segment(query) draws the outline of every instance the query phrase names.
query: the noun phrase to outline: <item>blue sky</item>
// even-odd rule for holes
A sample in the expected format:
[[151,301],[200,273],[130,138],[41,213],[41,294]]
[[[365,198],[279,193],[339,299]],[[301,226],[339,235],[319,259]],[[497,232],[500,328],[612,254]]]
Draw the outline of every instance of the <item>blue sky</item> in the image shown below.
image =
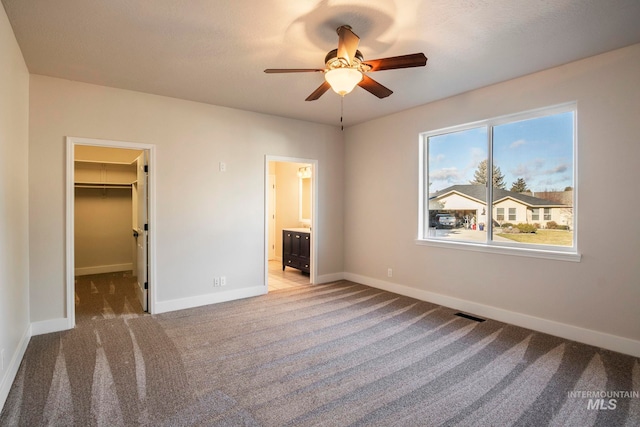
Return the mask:
[[[574,186],[573,179],[573,111],[537,118],[514,122],[494,127],[494,164],[499,167],[504,177],[507,191],[518,178],[524,178],[529,188],[534,191],[564,190],[567,186]],[[486,127],[429,137],[429,172],[430,192],[434,192],[455,184],[467,184],[471,181],[479,163],[487,157],[487,144]]]

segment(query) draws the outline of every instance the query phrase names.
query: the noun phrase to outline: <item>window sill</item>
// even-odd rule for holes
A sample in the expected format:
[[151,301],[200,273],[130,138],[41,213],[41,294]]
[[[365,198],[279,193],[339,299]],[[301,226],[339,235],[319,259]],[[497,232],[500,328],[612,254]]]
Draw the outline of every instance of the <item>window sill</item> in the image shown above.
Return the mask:
[[432,239],[416,239],[416,244],[419,245],[453,249],[464,250],[504,255],[521,256],[526,257],[548,259],[562,261],[581,262],[581,254],[575,252],[547,250],[517,247],[505,246],[494,244],[479,243],[456,241],[447,241]]

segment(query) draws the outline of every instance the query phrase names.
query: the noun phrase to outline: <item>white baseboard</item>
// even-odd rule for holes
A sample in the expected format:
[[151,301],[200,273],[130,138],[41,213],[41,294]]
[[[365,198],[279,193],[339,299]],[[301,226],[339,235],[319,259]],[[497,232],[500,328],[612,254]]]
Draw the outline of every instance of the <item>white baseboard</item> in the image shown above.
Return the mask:
[[18,370],[27,348],[31,335],[32,335],[30,326],[28,326],[24,332],[22,337],[19,342],[18,345],[5,369],[4,374],[0,381],[0,411],[1,411],[5,403],[12,385],[17,374]]
[[541,318],[461,299],[364,276],[344,272],[344,279],[425,301],[448,307],[481,317],[488,318],[552,335],[634,356],[640,358],[640,341],[630,339]]
[[158,314],[173,311],[197,307],[251,297],[263,295],[267,293],[267,286],[253,286],[255,287],[244,288],[196,296],[165,301],[159,301],[155,303],[154,314]]
[[65,318],[59,318],[57,319],[46,320],[44,321],[32,322],[31,327],[31,332],[33,336],[62,331],[72,329],[74,325],[70,325],[69,319]]
[[124,263],[122,264],[103,265],[87,267],[75,268],[75,276],[79,276],[96,274],[100,274],[116,272],[127,271],[133,271],[133,263]]
[[316,284],[320,284],[333,282],[341,280],[345,279],[344,278],[344,273],[340,272],[341,273],[336,273],[321,275],[317,276],[317,280]]

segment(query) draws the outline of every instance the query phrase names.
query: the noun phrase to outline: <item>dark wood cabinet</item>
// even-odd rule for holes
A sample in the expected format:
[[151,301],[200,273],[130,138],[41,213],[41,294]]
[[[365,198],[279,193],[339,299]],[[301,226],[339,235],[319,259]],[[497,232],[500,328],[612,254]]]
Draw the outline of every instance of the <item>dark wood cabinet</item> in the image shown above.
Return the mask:
[[282,254],[283,270],[287,267],[295,268],[305,273],[310,273],[310,253],[311,237],[309,232],[302,232],[294,230],[283,229],[283,250]]

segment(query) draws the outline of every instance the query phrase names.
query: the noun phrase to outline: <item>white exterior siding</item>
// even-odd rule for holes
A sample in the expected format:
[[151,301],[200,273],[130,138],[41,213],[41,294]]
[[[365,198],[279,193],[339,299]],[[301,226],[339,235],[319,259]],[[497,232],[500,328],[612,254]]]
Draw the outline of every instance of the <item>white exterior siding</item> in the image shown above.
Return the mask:
[[439,200],[438,201],[444,205],[443,210],[474,210],[483,209],[485,206],[485,204],[479,201],[474,200],[456,193],[452,194]]
[[[507,197],[494,204],[493,213],[493,219],[499,224],[507,223],[516,224],[520,223],[539,224],[541,228],[547,228],[547,224],[551,221],[555,222],[559,225],[568,226],[573,230],[573,210],[570,206],[564,207],[551,207],[539,206],[533,207],[514,198]],[[430,201],[430,210],[457,211],[475,211],[476,223],[486,223],[487,219],[485,212],[486,204],[479,200],[467,196],[454,191],[438,198]],[[504,219],[498,219],[498,208],[504,209]],[[510,219],[509,213],[509,209],[515,209],[515,219]],[[533,210],[538,209],[538,219],[533,219]],[[546,219],[545,212],[549,208],[550,218]]]
[[[527,216],[527,206],[513,199],[505,199],[500,201],[494,205],[493,214],[493,218],[500,223],[506,222],[515,224],[523,222],[526,222]],[[498,220],[497,211],[498,213],[498,208],[504,208],[504,220]],[[509,219],[509,208],[516,209],[516,215],[515,219]]]

